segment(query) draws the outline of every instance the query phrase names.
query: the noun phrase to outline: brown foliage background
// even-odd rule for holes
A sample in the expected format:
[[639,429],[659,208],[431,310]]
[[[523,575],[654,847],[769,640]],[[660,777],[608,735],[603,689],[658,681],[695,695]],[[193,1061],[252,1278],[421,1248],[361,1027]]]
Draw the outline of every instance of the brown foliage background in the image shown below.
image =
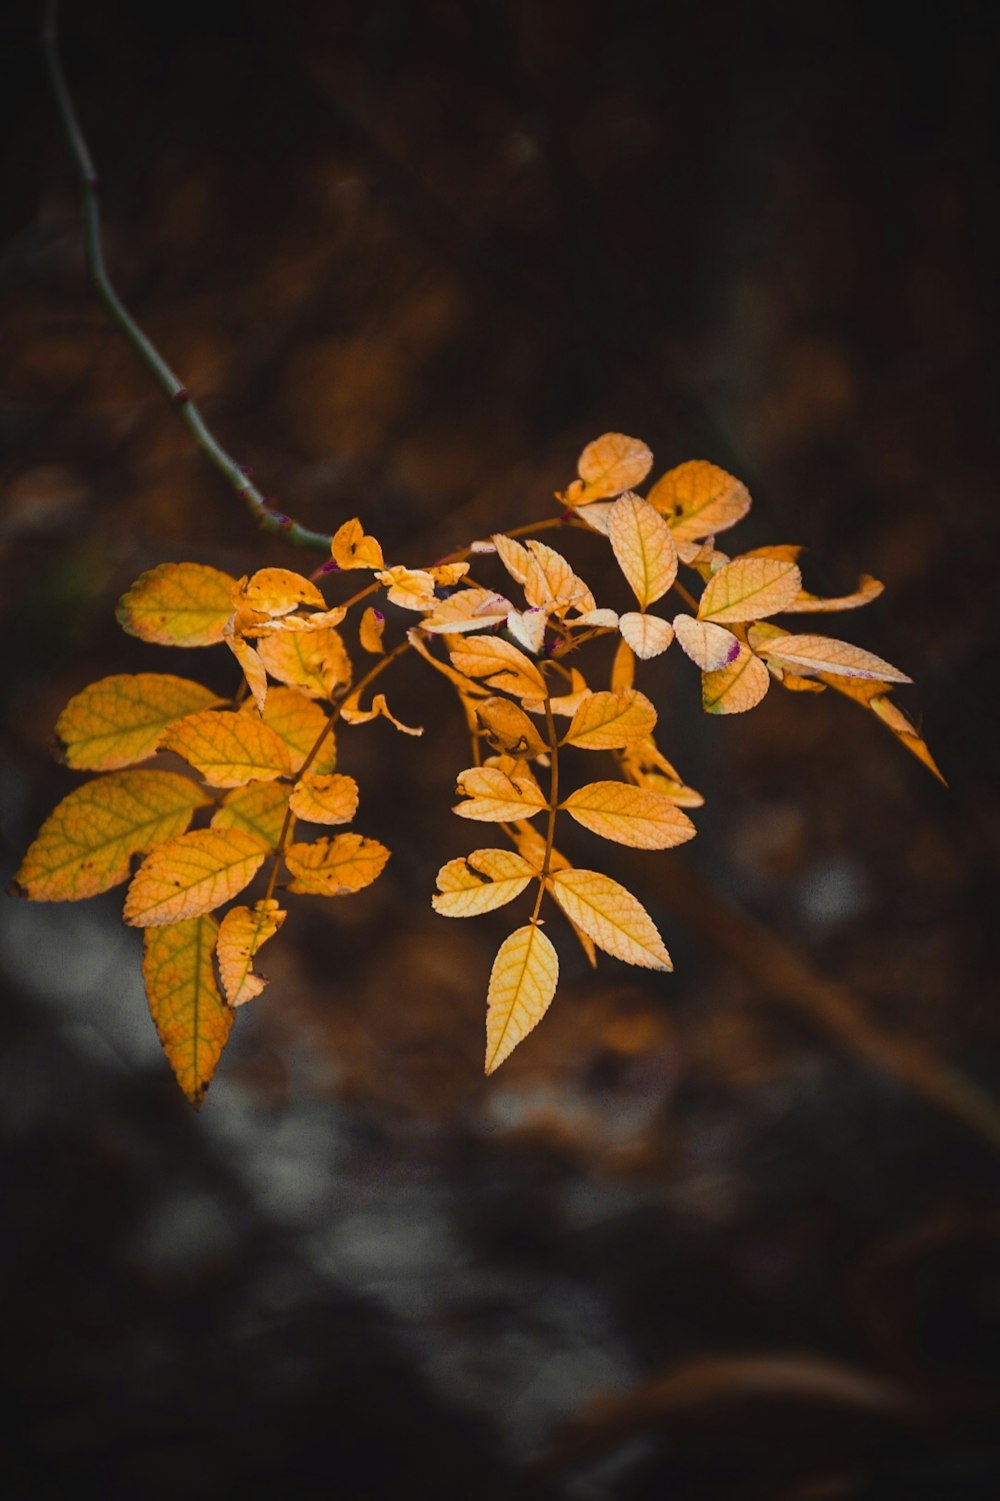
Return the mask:
[[[703,455],[739,474],[755,496],[744,544],[800,540],[811,548],[810,587],[842,593],[863,567],[888,585],[855,638],[915,675],[907,696],[952,787],[947,795],[878,728],[837,698],[778,694],[747,719],[716,723],[698,713],[694,675],[656,668],[666,750],[709,799],[685,862],[851,991],[870,1019],[996,1089],[994,689],[995,468],[989,448],[990,367],[989,7],[968,2],[894,26],[859,4],[454,3],[246,4],[237,24],[210,6],[142,7],[65,4],[65,59],[106,189],[107,259],[126,298],[233,450],[285,509],[322,530],[359,511],[394,554],[417,563],[492,529],[540,516],[586,440],[610,428],[645,437],[662,467]],[[571,957],[554,1011],[494,1081],[481,1080],[482,998],[500,927],[443,923],[428,908],[434,869],[468,843],[446,808],[465,752],[447,695],[417,674],[395,677],[394,709],[426,734],[403,744],[385,724],[344,736],[343,769],[360,775],[369,831],[396,851],[376,888],[290,923],[197,1120],[173,1088],[143,1007],[135,937],[120,930],[114,896],[79,909],[6,905],[0,917],[6,1246],[0,1300],[16,1359],[8,1364],[18,1495],[56,1496],[70,1475],[110,1497],[323,1495],[635,1497],[993,1497],[996,1484],[996,1152],[795,1006],[677,913],[679,856],[613,852],[623,879],[647,900],[673,951],[677,975],[646,978],[606,962],[595,980]],[[70,164],[43,83],[32,9],[14,6],[0,26],[10,81],[4,92],[0,566],[5,617],[0,802],[8,867],[73,777],[46,760],[52,723],[68,695],[99,674],[191,664],[120,636],[112,601],[143,568],[189,557],[239,572],[297,557],[257,535],[165,407],[84,284]]]

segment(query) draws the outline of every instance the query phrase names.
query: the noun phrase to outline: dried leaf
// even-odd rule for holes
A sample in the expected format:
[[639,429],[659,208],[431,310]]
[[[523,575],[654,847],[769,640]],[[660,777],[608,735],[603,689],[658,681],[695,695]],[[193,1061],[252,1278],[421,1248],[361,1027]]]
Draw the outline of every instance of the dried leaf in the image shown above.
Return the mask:
[[238,633],[236,628],[239,618],[238,612],[228,621],[224,634],[225,643],[236,657],[252,696],[254,705],[260,715],[264,712],[267,694],[267,676],[264,663],[256,649]]
[[453,809],[460,816],[480,821],[503,821],[531,818],[547,806],[546,800],[532,777],[508,773],[496,767],[483,766],[471,768],[461,773],[457,781],[456,794],[469,800],[458,805]]
[[332,539],[331,551],[333,559],[342,570],[363,568],[381,570],[385,566],[381,546],[373,536],[366,535],[360,519],[354,518],[342,524]]
[[454,585],[469,572],[469,563],[465,561],[442,562],[430,567],[429,572],[437,587],[448,588]]
[[296,816],[307,821],[327,825],[350,823],[356,814],[359,796],[358,785],[352,777],[340,774],[320,775],[308,773],[296,785],[289,798],[289,805]]
[[578,459],[578,472],[580,480],[569,487],[565,498],[571,505],[579,505],[617,495],[638,485],[645,479],[652,464],[653,456],[647,445],[640,440],[618,433],[606,433],[586,446]]
[[635,848],[650,849],[666,849],[685,842],[694,836],[696,828],[669,798],[659,793],[618,781],[598,781],[583,787],[571,794],[560,806],[582,825],[600,836]]
[[620,693],[602,692],[593,693],[582,701],[576,711],[565,739],[565,743],[591,750],[606,750],[620,748],[651,733],[656,723],[657,713],[650,700],[637,689],[628,689]]
[[436,601],[434,610],[421,622],[423,629],[435,633],[461,633],[478,630],[504,621],[514,606],[503,595],[475,586],[471,586],[451,594],[447,599]]
[[594,871],[571,869],[555,872],[550,878],[549,883],[560,905],[570,918],[604,951],[630,964],[662,970],[672,970],[672,963],[655,926],[645,909],[631,893],[610,878]]
[[212,828],[239,830],[257,840],[266,851],[274,851],[279,842],[289,801],[289,787],[275,782],[252,782],[228,792],[211,819]]
[[536,698],[545,696],[547,692],[545,680],[537,666],[513,644],[493,635],[462,638],[449,646],[450,659],[457,670],[468,677],[485,679],[494,689],[521,697]]
[[718,670],[702,673],[702,705],[705,712],[722,715],[744,712],[756,706],[766,694],[770,680],[767,669],[746,644],[740,643],[738,656],[728,665]]
[[399,731],[412,736],[421,736],[424,728],[408,726],[395,717],[389,710],[385,696],[380,693],[374,695],[370,709],[364,711],[360,707],[360,690],[351,695],[343,704],[341,710],[341,718],[349,724],[354,725],[370,722],[378,717],[384,717]]
[[253,962],[258,950],[282,927],[287,915],[275,899],[261,899],[253,908],[238,906],[230,910],[223,919],[219,930],[216,947],[220,975],[227,1003],[234,1009],[260,994],[268,983],[266,979],[254,973]]
[[857,590],[849,595],[830,598],[822,598],[803,590],[793,602],[785,607],[784,613],[819,613],[849,610],[867,605],[882,594],[884,586],[880,581],[869,575],[862,575],[859,581]]
[[478,725],[494,749],[522,757],[532,757],[544,753],[546,747],[534,725],[523,710],[508,699],[501,697],[490,697],[476,704],[475,712]]
[[670,623],[659,617],[643,613],[629,612],[619,618],[619,628],[624,641],[640,659],[649,660],[665,652],[673,640],[674,631]]
[[784,634],[759,645],[758,651],[782,666],[786,664],[802,674],[820,673],[894,683],[910,683],[910,678],[874,654],[845,642],[817,635]]
[[116,674],[89,685],[69,701],[55,725],[66,763],[75,769],[96,771],[111,770],[140,762],[155,753],[161,735],[174,721],[196,711],[207,709],[223,701],[199,683],[164,673]]
[[[336,764],[336,744],[333,732],[328,729],[329,715],[313,700],[294,688],[280,686],[269,689],[262,720],[284,743],[289,753],[291,774],[300,771],[306,759],[312,752],[321,734],[325,737],[319,750],[310,764],[310,770],[319,774],[334,771]],[[255,717],[256,711],[248,702],[241,711]]]
[[400,565],[376,572],[376,579],[387,587],[387,599],[402,608],[420,612],[430,609],[435,605],[434,580],[431,574],[424,570],[410,570]]
[[286,616],[303,604],[322,610],[326,610],[326,601],[316,585],[300,574],[281,568],[266,568],[256,572],[239,590],[240,598],[250,609],[272,617]]
[[375,881],[384,867],[391,852],[379,842],[353,833],[345,833],[329,838],[322,838],[310,843],[294,843],[285,851],[285,862],[293,878],[289,888],[292,892],[333,896],[357,892]]
[[161,749],[174,751],[198,770],[210,786],[233,787],[255,780],[271,780],[290,774],[291,764],[288,748],[275,732],[252,714],[223,710],[217,711],[207,710],[190,715],[171,727],[161,739]]
[[485,1070],[487,1075],[492,1074],[539,1021],[549,1007],[556,990],[559,970],[558,957],[552,943],[537,925],[530,924],[515,931],[502,944],[492,967],[487,1000],[487,1040]]
[[328,698],[349,685],[352,678],[352,667],[341,636],[334,626],[320,630],[277,634],[262,639],[258,646],[258,652],[272,678],[313,698]]
[[698,807],[704,805],[704,798],[700,793],[685,784],[679,773],[661,752],[652,737],[646,737],[623,750],[620,759],[623,770],[628,777],[638,785],[663,794],[680,807]]
[[442,867],[437,876],[438,894],[432,897],[433,906],[439,914],[451,917],[470,917],[497,909],[513,900],[524,891],[535,874],[533,867],[518,853],[505,849],[480,849],[463,859],[452,860]]
[[511,610],[506,617],[506,625],[508,630],[523,647],[535,654],[540,653],[543,648],[548,620],[548,615],[544,609],[532,607],[522,612]]
[[723,627],[698,620],[686,614],[677,614],[673,623],[678,642],[685,654],[704,672],[714,672],[735,662],[740,652],[740,642],[734,634]]
[[178,922],[210,912],[242,891],[263,864],[265,853],[258,840],[236,828],[222,829],[216,827],[186,833],[157,845],[149,854],[132,880],[126,898],[123,915],[125,922],[133,926],[146,927]]
[[383,638],[385,618],[382,612],[373,607],[367,607],[363,613],[359,627],[359,641],[363,649],[370,654],[377,655],[384,653]]
[[625,493],[614,503],[608,518],[608,534],[617,561],[643,612],[670,589],[677,574],[677,554],[669,526],[649,502],[631,493]]
[[756,620],[782,612],[798,595],[801,589],[801,575],[797,566],[786,560],[762,557],[736,558],[713,575],[706,586],[699,603],[698,618],[718,623]]
[[119,600],[115,616],[125,631],[147,642],[184,647],[198,647],[221,643],[226,623],[233,612],[232,592],[237,582],[232,576],[209,566],[190,563],[164,563],[144,573]]
[[744,484],[722,469],[704,460],[691,460],[671,469],[658,480],[649,492],[648,501],[667,518],[676,539],[695,541],[715,534],[736,524],[750,510],[751,498]]
[[232,1011],[224,1004],[215,980],[213,957],[219,927],[212,917],[204,916],[147,930],[143,940],[143,974],[150,1011],[166,1056],[185,1095],[196,1108],[201,1104],[235,1020]]
[[209,801],[202,789],[186,777],[156,770],[114,772],[75,789],[53,809],[27,852],[14,880],[15,887],[30,899],[50,901],[80,900],[106,891],[129,877],[131,857],[186,831],[194,811]]

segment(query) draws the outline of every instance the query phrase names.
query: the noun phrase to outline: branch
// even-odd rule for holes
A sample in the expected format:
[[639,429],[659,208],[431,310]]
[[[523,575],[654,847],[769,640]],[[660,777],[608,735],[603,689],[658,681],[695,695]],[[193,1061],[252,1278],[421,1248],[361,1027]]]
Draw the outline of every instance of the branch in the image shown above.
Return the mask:
[[252,483],[247,470],[238,464],[211,433],[190,393],[128,311],[110,279],[104,258],[100,208],[102,183],[96,171],[64,73],[58,49],[57,0],[46,0],[41,40],[47,68],[62,127],[76,163],[81,183],[84,243],[89,276],[109,315],[142,361],[195,442],[246,505],[261,531],[282,535],[295,546],[329,552],[331,535],[312,531],[276,509]]

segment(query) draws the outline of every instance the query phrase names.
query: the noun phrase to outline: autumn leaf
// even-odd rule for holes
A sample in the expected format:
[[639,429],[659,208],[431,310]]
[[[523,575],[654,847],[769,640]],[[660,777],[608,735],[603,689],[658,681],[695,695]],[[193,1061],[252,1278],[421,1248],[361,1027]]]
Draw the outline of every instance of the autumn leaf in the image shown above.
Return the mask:
[[797,634],[785,634],[761,643],[757,648],[761,653],[781,665],[788,664],[800,673],[821,673],[895,683],[911,683],[911,679],[875,654],[841,641],[817,635]]
[[333,559],[341,570],[364,568],[381,570],[385,566],[381,546],[373,536],[366,535],[360,519],[354,518],[342,524],[332,539],[331,551]]
[[527,560],[522,582],[527,602],[531,606],[563,615],[571,606],[582,613],[595,609],[595,600],[588,586],[576,574],[566,559],[550,546],[534,539],[528,539],[525,545]]
[[645,909],[631,893],[607,876],[589,870],[572,869],[552,873],[549,884],[560,905],[573,922],[579,927],[604,951],[630,964],[662,970],[672,970],[672,963],[654,924]]
[[613,661],[610,680],[611,691],[618,694],[632,687],[634,683],[635,665],[635,654],[624,636],[618,643]]
[[547,805],[543,795],[532,777],[510,774],[495,767],[475,767],[461,773],[457,781],[456,793],[469,801],[457,805],[454,810],[459,816],[481,821],[503,821],[533,817]]
[[629,612],[620,616],[618,624],[623,640],[640,659],[649,660],[663,653],[673,641],[674,631],[670,623],[659,617],[643,613]]
[[267,676],[265,666],[258,652],[239,632],[238,627],[241,612],[237,612],[227,623],[224,633],[224,640],[238,662],[251,693],[255,708],[262,714],[266,705],[267,689]]
[[376,572],[376,579],[387,588],[387,599],[401,608],[422,612],[432,608],[436,602],[434,592],[435,584],[432,575],[424,570],[410,570],[400,565]]
[[351,683],[352,669],[342,638],[334,626],[305,633],[281,633],[261,639],[257,648],[270,676],[281,683],[298,689],[312,698],[328,698]]
[[685,654],[704,672],[714,672],[735,662],[740,652],[740,642],[734,634],[721,626],[698,620],[686,614],[677,614],[673,623],[678,642]]
[[947,783],[925,742],[907,716],[892,700],[888,683],[823,673],[823,684],[869,709],[893,734],[943,785]]
[[787,560],[763,557],[747,557],[736,559],[716,572],[707,583],[699,604],[698,619],[719,623],[757,620],[783,611],[799,594],[801,587],[801,575],[797,566]]
[[434,608],[421,623],[423,629],[433,633],[462,633],[477,630],[504,622],[513,608],[512,603],[500,594],[475,586],[470,586],[434,603]]
[[258,996],[268,983],[265,978],[254,973],[253,964],[257,951],[282,927],[287,915],[275,899],[261,899],[253,908],[238,906],[230,910],[223,919],[218,934],[216,949],[222,984],[228,1006],[235,1008]]
[[487,1075],[492,1074],[539,1021],[549,1007],[556,990],[559,970],[558,957],[552,943],[537,925],[530,924],[515,931],[502,944],[492,967],[487,1000],[487,1040],[485,1070]]
[[750,510],[751,498],[744,484],[722,469],[704,460],[691,460],[671,469],[654,484],[648,495],[649,503],[667,518],[676,539],[695,541],[715,534],[736,524]]
[[497,696],[485,699],[476,704],[475,712],[478,725],[494,749],[518,756],[533,757],[542,754],[546,748],[535,726],[522,709],[506,698]]
[[243,890],[263,864],[266,853],[257,839],[237,829],[212,827],[187,833],[158,844],[149,854],[132,880],[126,898],[123,915],[126,923],[133,926],[146,927],[179,922],[208,913]]
[[620,760],[624,773],[639,786],[660,792],[681,807],[699,807],[704,805],[704,797],[685,783],[677,770],[665,756],[650,736],[634,743],[623,750]]
[[359,626],[359,642],[363,649],[370,654],[377,655],[384,653],[383,638],[385,618],[381,611],[373,607],[369,607],[364,610]]
[[118,769],[143,760],[155,753],[161,735],[176,719],[223,702],[214,693],[196,682],[164,673],[117,674],[92,683],[71,699],[58,718],[55,729],[66,763],[75,769],[97,771]]
[[326,600],[313,582],[298,573],[280,568],[266,568],[256,572],[240,589],[241,600],[251,609],[272,617],[280,617],[289,614],[302,605],[308,605],[322,610],[326,610]]
[[726,666],[717,670],[702,673],[702,706],[706,713],[722,715],[744,712],[756,706],[766,694],[770,680],[768,670],[745,643],[740,643],[737,656]]
[[317,775],[309,773],[302,778],[291,792],[289,804],[295,816],[310,822],[331,825],[351,822],[357,811],[359,795],[357,783],[352,777],[340,774],[328,775]]
[[677,555],[670,529],[664,519],[649,502],[631,493],[626,493],[615,502],[608,516],[608,535],[617,561],[643,612],[670,589],[677,574]]
[[545,610],[537,607],[531,607],[523,611],[511,610],[506,617],[506,628],[521,646],[536,654],[542,652],[549,617]]
[[[548,850],[548,867],[550,872],[572,869],[571,863],[557,848],[548,846],[546,840],[530,823],[521,821],[514,824],[511,834],[521,855],[527,860],[536,874],[540,874]],[[564,912],[576,939],[580,944],[591,967],[597,969],[597,951],[592,939]],[[562,911],[557,892],[552,890],[552,895]]]
[[448,648],[453,665],[460,673],[475,679],[484,679],[494,689],[521,697],[536,698],[545,696],[547,692],[546,682],[539,669],[519,648],[499,637],[489,636],[462,637]]
[[635,848],[666,849],[688,841],[696,832],[695,826],[670,799],[657,792],[616,781],[599,781],[587,785],[572,793],[560,806],[579,823],[600,836]]
[[209,566],[190,563],[164,563],[142,574],[120,600],[116,612],[117,619],[126,632],[147,642],[184,647],[202,647],[222,642],[224,626],[233,612],[232,592],[237,582],[232,576]]
[[235,1020],[232,1011],[224,1004],[215,980],[213,957],[219,927],[212,917],[204,916],[151,929],[144,932],[142,969],[149,1008],[160,1040],[181,1089],[196,1108],[201,1104]]
[[106,891],[129,877],[131,857],[186,831],[194,811],[209,801],[201,788],[185,776],[154,770],[114,772],[75,789],[53,809],[25,856],[14,880],[15,888],[33,900],[62,901],[83,899]]
[[[302,692],[286,686],[272,687],[269,690],[262,720],[264,725],[284,742],[289,756],[291,774],[298,772],[314,748],[322,733],[325,738],[310,765],[310,771],[321,773],[334,771],[336,764],[336,743],[333,731],[328,729],[329,717],[315,700],[305,696]],[[256,718],[256,710],[248,702],[240,711]]]
[[212,817],[211,824],[213,828],[239,830],[256,839],[267,852],[275,850],[279,842],[289,801],[289,786],[273,782],[251,782],[227,793]]
[[653,456],[647,445],[640,440],[620,433],[606,433],[586,446],[579,457],[578,468],[579,480],[570,485],[565,496],[566,502],[575,506],[617,495],[640,484],[647,475],[652,464]]
[[[590,694],[590,690],[583,676],[577,668],[571,668],[570,673],[570,684],[568,693],[553,695],[548,702],[548,707],[554,715],[573,718],[581,704]],[[538,698],[525,698],[522,705],[532,713],[543,714],[546,708],[546,700]]]
[[173,725],[161,739],[161,749],[174,751],[198,770],[210,786],[233,787],[255,780],[272,780],[289,774],[291,770],[290,754],[283,740],[271,729],[253,715],[241,712],[208,710],[191,715]]
[[479,849],[462,859],[452,860],[442,867],[437,876],[438,894],[432,897],[433,908],[440,914],[450,917],[470,917],[494,910],[510,902],[523,892],[536,873],[531,864],[515,851],[504,849]]
[[819,613],[849,610],[867,605],[883,593],[884,586],[880,581],[869,575],[862,575],[859,581],[857,590],[848,595],[836,597],[823,598],[803,590],[793,602],[786,606],[783,613]]
[[393,715],[388,707],[385,695],[375,694],[370,708],[364,711],[360,707],[360,690],[345,700],[341,708],[341,718],[349,724],[356,725],[370,722],[381,717],[386,719],[400,732],[413,736],[423,735],[423,727],[409,727]]
[[620,748],[650,733],[656,724],[657,714],[650,700],[637,689],[626,689],[619,693],[605,692],[594,693],[583,699],[576,711],[564,742],[588,750],[604,750]]
[[332,896],[357,892],[377,880],[391,852],[377,841],[352,833],[344,833],[331,838],[322,838],[310,843],[294,843],[285,850],[285,862],[293,878],[289,888],[292,892]]

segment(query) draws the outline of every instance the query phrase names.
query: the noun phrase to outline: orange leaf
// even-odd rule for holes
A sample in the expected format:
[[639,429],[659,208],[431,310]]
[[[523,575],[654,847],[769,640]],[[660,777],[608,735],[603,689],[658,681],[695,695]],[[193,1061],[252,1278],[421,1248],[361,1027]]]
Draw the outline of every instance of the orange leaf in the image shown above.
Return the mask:
[[331,825],[351,822],[356,813],[358,805],[358,786],[354,779],[345,775],[315,775],[310,773],[303,777],[292,791],[289,801],[292,812],[298,817],[310,822]]
[[566,559],[548,545],[530,538],[524,546],[528,557],[523,585],[528,605],[562,614],[571,607],[582,613],[595,609],[595,600],[589,588],[575,573]]
[[384,631],[385,618],[381,611],[373,607],[367,607],[363,613],[359,627],[359,638],[360,644],[365,651],[371,654],[384,654],[384,648],[382,640]]
[[798,595],[801,588],[801,573],[796,565],[785,560],[762,557],[737,558],[713,574],[706,586],[699,603],[698,619],[716,622],[742,622],[756,620],[782,612]]
[[513,608],[512,603],[500,594],[476,586],[470,586],[451,595],[446,599],[435,601],[433,610],[421,623],[423,629],[435,633],[458,633],[478,630],[504,621]]
[[274,899],[261,899],[253,908],[238,906],[230,910],[223,919],[218,934],[216,949],[223,988],[228,1005],[234,1008],[261,994],[268,981],[253,972],[253,962],[258,950],[282,927],[287,915]]
[[236,631],[235,626],[238,616],[234,615],[228,623],[224,633],[225,642],[238,661],[258,713],[263,714],[266,705],[267,689],[267,676],[264,663],[257,650]]
[[75,769],[101,771],[132,765],[154,754],[162,733],[177,719],[223,701],[199,683],[164,673],[116,674],[89,685],[69,701],[56,722],[56,734],[62,745],[66,763]]
[[380,717],[386,718],[397,730],[412,736],[421,736],[424,728],[408,726],[396,718],[389,710],[385,696],[381,694],[374,694],[370,709],[364,711],[360,707],[360,693],[356,692],[344,702],[341,711],[341,718],[350,725],[366,723]]
[[532,699],[545,696],[547,691],[545,680],[535,663],[511,643],[495,636],[475,636],[460,639],[448,647],[452,662],[458,671],[469,677],[483,679],[497,690]]
[[532,757],[542,754],[546,748],[534,725],[522,709],[508,699],[499,696],[486,699],[476,704],[475,712],[478,725],[494,749],[517,756]]
[[691,460],[671,469],[654,484],[648,495],[649,502],[667,518],[676,539],[695,541],[731,527],[747,514],[751,505],[750,493],[740,481],[722,469],[704,460]]
[[895,683],[910,683],[911,679],[876,655],[842,641],[817,635],[787,634],[762,642],[757,648],[761,653],[781,665],[788,664],[796,671],[807,674],[812,672]]
[[594,871],[571,869],[553,873],[548,881],[560,905],[575,924],[581,928],[601,949],[630,964],[662,970],[672,969],[672,963],[655,926],[645,909],[631,893],[610,878]]
[[677,574],[677,555],[670,529],[662,517],[649,502],[632,493],[626,493],[615,502],[608,516],[608,534],[617,561],[643,612],[670,589]]
[[237,582],[232,576],[208,566],[191,563],[164,563],[144,573],[120,599],[116,612],[117,619],[125,631],[147,642],[184,647],[198,647],[221,643],[226,623],[233,611],[232,592]]
[[530,924],[517,930],[506,939],[498,952],[492,968],[487,999],[487,1040],[485,1072],[491,1075],[537,1024],[551,1003],[557,985],[559,969],[558,957],[552,943],[537,925]]
[[545,799],[533,777],[508,773],[496,767],[473,767],[461,773],[457,782],[456,793],[470,800],[457,806],[454,810],[460,816],[480,821],[503,821],[533,817],[547,806]]
[[350,684],[352,677],[351,665],[342,638],[334,626],[302,633],[280,633],[264,638],[259,642],[258,651],[271,677],[314,698],[327,698]]
[[601,692],[593,693],[582,701],[576,711],[565,739],[565,743],[592,750],[604,750],[620,748],[649,734],[656,724],[657,714],[650,700],[637,689],[626,689],[619,693]]
[[598,835],[635,848],[666,849],[688,841],[696,832],[695,826],[669,798],[657,792],[615,781],[598,781],[583,787],[571,794],[560,806],[582,825]]
[[387,587],[387,597],[389,601],[403,608],[418,611],[428,610],[435,605],[434,580],[431,574],[424,570],[410,570],[402,566],[394,566],[376,573],[377,580]]
[[740,643],[738,654],[730,664],[718,670],[702,673],[702,705],[705,712],[722,715],[744,712],[756,706],[764,697],[768,689],[770,678],[766,667],[744,643]]
[[[336,744],[333,732],[327,729],[329,718],[320,705],[300,691],[289,687],[270,687],[262,719],[264,724],[284,742],[290,758],[290,769],[293,774],[299,771],[321,735],[326,735],[320,748],[310,765],[310,770],[319,774],[334,771],[336,764]],[[247,702],[241,711],[256,718],[256,710]]]
[[353,518],[342,525],[333,537],[331,549],[333,559],[340,569],[347,570],[360,568],[381,569],[385,566],[381,546],[373,536],[366,535],[359,518]]
[[678,642],[685,654],[704,672],[714,672],[735,662],[740,653],[740,642],[734,634],[723,627],[697,620],[687,614],[677,614],[673,623]]
[[803,590],[795,600],[785,608],[784,613],[821,613],[847,610],[867,605],[882,594],[884,586],[880,581],[869,575],[862,575],[856,591],[849,595],[830,598],[822,598]]
[[25,856],[14,879],[16,888],[33,900],[59,901],[78,900],[106,891],[129,877],[131,857],[185,831],[195,810],[209,801],[200,787],[184,776],[156,770],[114,772],[75,789],[52,811]]
[[143,974],[150,1011],[166,1056],[184,1093],[195,1108],[201,1104],[231,1030],[234,1014],[223,1002],[216,983],[212,959],[219,927],[212,917],[204,916],[147,930],[143,942]]
[[344,833],[331,838],[322,838],[310,843],[294,843],[285,851],[285,862],[293,877],[289,890],[299,893],[334,896],[356,892],[371,884],[378,877],[390,855],[390,851],[377,841],[365,838],[355,833]]
[[257,839],[235,828],[222,829],[215,827],[181,835],[157,845],[149,854],[130,884],[123,913],[125,922],[132,926],[146,927],[178,922],[207,913],[231,899],[248,884],[264,862],[266,853]]
[[316,585],[300,574],[281,568],[266,568],[256,572],[239,590],[243,600],[250,609],[274,617],[286,616],[301,605],[309,605],[322,610],[326,610],[326,601]]
[[452,860],[442,867],[437,876],[438,894],[432,897],[433,906],[439,914],[451,917],[468,917],[494,910],[510,902],[523,892],[535,874],[533,867],[517,852],[505,849],[480,849],[463,859]]
[[606,433],[586,446],[578,459],[578,472],[581,482],[574,482],[566,492],[566,500],[573,506],[617,495],[640,484],[649,472],[653,457],[647,445],[640,440],[618,433]]
[[291,766],[289,751],[277,734],[252,714],[224,710],[216,711],[208,710],[191,715],[173,725],[161,739],[161,749],[174,751],[197,769],[210,786],[233,787],[255,780],[271,780],[290,774]]

